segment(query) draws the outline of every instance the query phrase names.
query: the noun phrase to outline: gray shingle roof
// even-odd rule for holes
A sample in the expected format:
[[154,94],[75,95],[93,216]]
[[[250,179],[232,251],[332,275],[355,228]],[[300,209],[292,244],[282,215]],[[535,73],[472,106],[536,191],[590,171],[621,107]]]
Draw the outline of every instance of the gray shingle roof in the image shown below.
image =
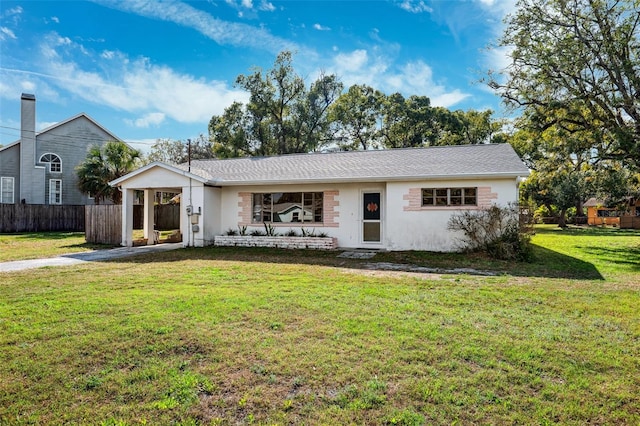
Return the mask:
[[[527,176],[530,172],[509,144],[489,144],[384,150],[359,151],[328,153],[298,154],[269,157],[250,157],[220,160],[197,160],[191,162],[191,172],[208,180],[214,184],[223,186],[245,184],[337,182],[364,182],[445,178],[454,179],[501,176],[508,177]],[[186,170],[187,164],[180,164],[178,168]]]

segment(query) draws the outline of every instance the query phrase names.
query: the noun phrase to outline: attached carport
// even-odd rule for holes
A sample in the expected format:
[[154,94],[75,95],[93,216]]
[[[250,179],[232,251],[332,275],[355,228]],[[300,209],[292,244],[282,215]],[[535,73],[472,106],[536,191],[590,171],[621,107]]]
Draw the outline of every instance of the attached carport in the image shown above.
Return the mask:
[[[210,244],[216,234],[220,232],[220,220],[219,207],[220,197],[219,188],[215,188],[209,181],[192,173],[161,162],[154,162],[111,182],[110,185],[117,187],[122,191],[122,239],[121,245],[131,247],[133,243],[133,208],[135,191],[144,191],[144,219],[143,232],[148,244],[153,244],[155,240],[154,233],[154,205],[155,193],[160,191],[180,193],[181,204],[180,215],[180,228],[183,246],[202,246]],[[205,215],[205,203],[208,209]]]

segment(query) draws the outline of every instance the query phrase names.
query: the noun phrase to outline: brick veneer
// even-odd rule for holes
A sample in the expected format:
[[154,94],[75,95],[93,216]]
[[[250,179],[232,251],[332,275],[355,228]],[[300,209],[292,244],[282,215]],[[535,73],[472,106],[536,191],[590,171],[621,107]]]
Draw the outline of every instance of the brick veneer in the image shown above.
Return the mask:
[[481,208],[491,206],[493,200],[498,199],[498,194],[491,191],[491,187],[488,186],[484,187],[478,187],[477,198],[478,206],[422,206],[422,188],[410,188],[407,194],[403,194],[403,200],[408,202],[408,204],[402,207],[404,211],[442,210],[453,210]]
[[[323,191],[323,223],[298,223],[295,225],[305,225],[317,227],[339,227],[337,220],[339,217],[339,212],[335,210],[339,205],[339,201],[337,198],[339,194],[338,190]],[[238,210],[239,226],[256,225],[252,221],[252,193],[248,192],[239,192]],[[272,223],[273,226],[284,226],[291,227],[292,223],[286,223],[280,224],[276,223]]]
[[250,225],[252,222],[252,193],[248,192],[239,192],[238,194],[239,200],[238,205],[239,225],[241,226]]
[[339,190],[334,190],[332,191],[325,191],[323,197],[323,227],[339,227],[339,223],[336,221],[339,217],[339,212],[334,209],[339,206],[339,200],[335,199],[339,196]]

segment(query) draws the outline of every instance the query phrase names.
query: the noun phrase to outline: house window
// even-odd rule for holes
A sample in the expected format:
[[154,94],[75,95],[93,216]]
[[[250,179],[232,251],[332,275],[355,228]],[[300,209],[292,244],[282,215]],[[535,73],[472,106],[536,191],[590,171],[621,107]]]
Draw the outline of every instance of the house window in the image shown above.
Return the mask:
[[602,210],[597,210],[597,216],[600,217],[619,217],[621,213],[615,210],[606,210],[600,209]]
[[5,204],[14,204],[14,177],[0,177],[0,203]]
[[62,204],[62,179],[49,179],[49,204]]
[[291,192],[289,193],[259,193],[253,194],[252,217],[252,223],[272,222],[277,223],[321,223],[323,220],[323,192]]
[[61,160],[59,156],[51,153],[47,153],[42,155],[40,159],[40,163],[48,164],[50,172],[55,173],[61,173]]
[[477,188],[424,188],[422,191],[422,206],[473,206],[477,205]]

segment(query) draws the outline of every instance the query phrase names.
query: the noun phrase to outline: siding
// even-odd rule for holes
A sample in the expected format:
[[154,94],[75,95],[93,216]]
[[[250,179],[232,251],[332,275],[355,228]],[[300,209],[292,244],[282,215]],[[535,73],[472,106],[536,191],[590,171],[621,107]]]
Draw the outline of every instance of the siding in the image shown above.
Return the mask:
[[20,200],[20,178],[19,163],[20,153],[19,144],[17,144],[0,151],[0,177],[14,177],[14,201],[19,204]]
[[49,203],[49,179],[62,179],[62,204],[93,204],[93,200],[88,197],[78,189],[78,181],[75,168],[85,160],[90,147],[94,145],[101,145],[113,138],[82,116],[54,128],[50,131],[39,134],[37,140],[36,159],[39,160],[44,153],[53,153],[61,157],[61,173],[51,173],[47,167],[45,173],[45,192],[46,202]]

